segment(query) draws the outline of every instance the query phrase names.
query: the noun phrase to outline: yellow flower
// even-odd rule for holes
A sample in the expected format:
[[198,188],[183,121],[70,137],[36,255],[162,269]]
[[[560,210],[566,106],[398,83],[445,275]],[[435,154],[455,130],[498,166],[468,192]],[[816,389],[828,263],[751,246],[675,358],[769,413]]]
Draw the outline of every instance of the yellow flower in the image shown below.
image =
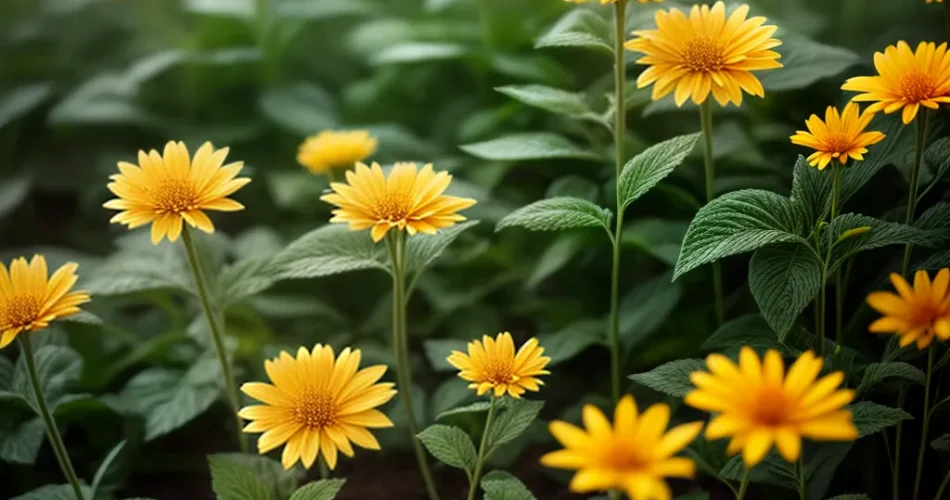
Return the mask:
[[380,450],[380,446],[375,437],[366,429],[392,427],[392,421],[375,408],[389,401],[396,393],[392,383],[377,383],[387,369],[384,365],[376,365],[360,370],[361,350],[344,348],[335,359],[332,347],[317,344],[311,353],[304,347],[299,348],[296,358],[284,351],[276,359],[265,361],[265,369],[272,384],[251,382],[243,384],[240,390],[265,404],[245,407],[239,412],[239,416],[253,421],[244,428],[244,432],[255,433],[263,432],[258,441],[259,453],[264,454],[283,444],[282,463],[285,469],[290,469],[299,459],[307,469],[312,466],[319,450],[330,469],[336,468],[338,450],[350,458],[355,454],[350,442],[366,449]]
[[638,89],[653,84],[652,100],[657,100],[674,91],[675,103],[680,106],[690,98],[697,104],[705,102],[710,93],[723,107],[730,102],[741,105],[743,90],[759,97],[764,96],[764,89],[752,71],[780,68],[779,54],[770,49],[782,45],[780,41],[771,37],[777,27],[764,25],[765,17],[746,18],[749,11],[748,5],[738,6],[727,19],[724,2],[719,1],[712,6],[693,6],[688,16],[681,10],[673,8],[668,11],[658,11],[655,16],[657,29],[632,32],[637,37],[625,43],[626,49],[645,54],[636,62],[650,66],[637,78]]
[[528,340],[516,353],[511,333],[505,332],[497,335],[494,340],[486,334],[481,341],[475,340],[468,344],[468,354],[455,350],[447,357],[448,362],[460,370],[459,377],[470,382],[469,388],[476,390],[479,396],[491,391],[496,396],[502,396],[506,393],[515,398],[520,398],[527,390],[538,391],[543,383],[538,376],[551,374],[543,368],[550,362],[550,358],[542,356],[544,350],[535,338]]
[[892,272],[889,278],[899,293],[883,292],[873,292],[867,296],[868,304],[884,316],[870,325],[869,330],[875,333],[892,333],[900,336],[899,345],[903,347],[915,342],[919,349],[927,348],[937,336],[942,341],[950,339],[950,295],[947,290],[950,283],[950,269],[944,268],[939,271],[932,283],[926,271],[922,270],[916,272],[913,289],[902,276]]
[[696,408],[717,414],[706,427],[706,437],[712,439],[733,436],[726,451],[730,455],[742,450],[744,463],[751,469],[763,459],[774,443],[782,457],[789,462],[797,461],[801,452],[801,438],[836,441],[857,439],[858,435],[850,410],[842,409],[854,398],[854,390],[837,390],[844,379],[844,372],[835,372],[816,380],[824,362],[810,351],[805,352],[793,363],[786,375],[781,355],[776,350],[769,350],[762,361],[750,347],[743,347],[740,352],[738,366],[722,354],[710,354],[706,361],[709,372],[698,371],[691,374],[691,381],[698,388],[686,395],[685,403]]
[[163,155],[152,149],[147,155],[143,150],[138,152],[139,165],[123,162],[117,163],[120,173],[112,175],[108,187],[118,198],[110,200],[104,204],[105,208],[122,211],[111,218],[110,222],[123,224],[132,229],[151,223],[151,239],[156,245],[166,236],[173,242],[177,240],[182,230],[182,221],[207,233],[214,232],[214,227],[204,210],[231,211],[243,210],[243,205],[227,197],[251,181],[247,178],[234,178],[244,165],[241,161],[222,166],[229,148],[214,150],[210,142],[203,143],[192,160],[184,143],[171,141],[166,144]]
[[814,113],[806,122],[808,131],[797,131],[791,138],[792,143],[815,149],[817,151],[808,157],[809,165],[822,170],[835,158],[844,166],[849,157],[859,161],[863,159],[863,154],[867,152],[867,146],[878,143],[886,137],[879,131],[864,132],[875,114],[867,110],[859,115],[859,106],[852,102],[847,104],[841,113],[833,106],[827,107],[824,122]]
[[942,0],[926,0],[926,4],[927,2],[928,4],[936,2],[937,3],[941,3],[944,1]]
[[603,413],[593,405],[586,405],[583,409],[584,430],[562,421],[553,421],[548,428],[565,449],[546,454],[541,459],[542,464],[549,467],[578,470],[568,487],[572,492],[585,493],[615,489],[623,491],[633,500],[671,500],[672,494],[663,478],[668,477],[693,478],[696,466],[689,458],[673,456],[692,441],[702,429],[702,422],[689,423],[667,430],[671,409],[665,404],[655,404],[639,416],[633,396],[627,395],[616,406],[613,425]]
[[306,139],[299,147],[297,161],[314,174],[326,174],[336,168],[350,168],[357,162],[364,160],[376,151],[378,143],[377,139],[371,137],[367,130],[355,130],[353,131],[323,131]]
[[[591,0],[564,0],[570,3],[574,3],[581,4],[586,3]],[[637,0],[640,4],[645,4],[651,1],[655,3],[662,2],[664,0]],[[600,0],[601,5],[608,4],[613,4],[617,3],[617,0]]]
[[938,110],[939,103],[950,103],[950,55],[947,51],[947,44],[943,43],[937,46],[932,42],[921,42],[914,53],[905,41],[901,41],[895,46],[888,46],[883,53],[877,52],[874,56],[874,63],[879,76],[863,76],[849,78],[842,87],[843,90],[862,92],[852,99],[856,102],[875,102],[866,109],[871,112],[884,111],[887,115],[903,108],[902,119],[904,124],[909,124],[916,116],[920,106]]
[[452,178],[447,172],[434,173],[431,164],[427,164],[419,171],[415,163],[396,163],[387,179],[378,163],[373,162],[372,168],[358,162],[355,171],[346,171],[346,183],[330,183],[333,193],[322,196],[322,200],[339,207],[333,210],[332,223],[348,223],[350,230],[357,231],[371,229],[371,235],[374,242],[380,241],[390,229],[405,230],[412,236],[417,233],[434,234],[440,229],[451,226],[466,218],[456,213],[477,203],[472,199],[443,195]]
[[79,278],[75,273],[78,266],[74,263],[68,263],[62,266],[48,279],[47,263],[43,256],[36,254],[29,263],[22,257],[14,259],[11,263],[8,271],[4,264],[0,262],[0,349],[11,343],[19,333],[41,330],[55,319],[72,315],[80,311],[78,306],[91,300],[89,294],[81,291],[69,292]]

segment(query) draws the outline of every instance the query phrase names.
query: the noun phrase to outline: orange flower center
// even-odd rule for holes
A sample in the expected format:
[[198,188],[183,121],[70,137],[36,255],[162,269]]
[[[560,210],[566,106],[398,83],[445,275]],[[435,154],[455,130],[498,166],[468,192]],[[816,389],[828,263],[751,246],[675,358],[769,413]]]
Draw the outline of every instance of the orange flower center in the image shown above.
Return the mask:
[[932,335],[935,322],[942,317],[950,315],[950,311],[945,311],[938,302],[929,300],[916,301],[910,308],[911,314],[911,322],[918,327],[925,327],[925,335]]
[[2,314],[0,317],[4,326],[8,327],[27,327],[36,320],[39,315],[42,305],[40,298],[33,295],[12,295],[3,305]]
[[683,55],[683,64],[688,68],[694,72],[712,72],[721,70],[724,66],[725,60],[722,49],[713,39],[707,36],[702,36],[693,39],[688,42]]
[[751,406],[752,417],[754,421],[767,426],[778,426],[788,421],[789,406],[784,395],[784,391],[779,387],[761,387],[755,400]]
[[313,428],[323,428],[335,425],[338,411],[336,402],[331,394],[321,391],[311,391],[305,393],[297,399],[293,408],[293,416],[298,423],[306,427]]
[[633,470],[638,470],[646,468],[650,463],[649,457],[638,452],[642,450],[635,444],[614,439],[602,449],[601,463],[605,468],[628,471]]
[[403,193],[388,193],[376,204],[374,216],[379,220],[394,222],[405,220],[409,214],[409,198]]
[[852,139],[847,135],[840,132],[833,132],[826,136],[824,141],[825,145],[825,151],[835,153],[843,153],[852,149]]
[[191,210],[197,205],[198,197],[192,184],[186,180],[182,179],[165,179],[159,184],[153,195],[154,204],[157,212],[165,214],[177,214]]
[[502,360],[493,360],[484,365],[483,374],[485,381],[494,384],[505,384],[517,382],[519,377],[513,373],[512,367],[512,363]]
[[900,83],[900,88],[903,99],[911,103],[917,103],[932,97],[936,86],[932,78],[927,74],[919,72],[912,72],[903,76]]

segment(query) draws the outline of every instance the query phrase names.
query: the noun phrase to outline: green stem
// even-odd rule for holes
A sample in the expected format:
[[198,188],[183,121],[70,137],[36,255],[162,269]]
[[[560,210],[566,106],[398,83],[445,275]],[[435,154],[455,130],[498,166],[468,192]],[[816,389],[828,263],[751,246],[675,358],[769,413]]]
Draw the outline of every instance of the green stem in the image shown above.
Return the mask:
[[[700,107],[701,126],[704,138],[704,156],[705,190],[707,204],[715,198],[714,188],[715,170],[713,158],[713,145],[712,141],[713,127],[713,119],[712,98],[707,98]],[[713,275],[714,301],[717,326],[721,326],[724,322],[725,315],[723,297],[721,264],[717,261],[712,264]]]
[[242,435],[243,420],[237,415],[240,410],[240,398],[233,374],[231,363],[228,356],[224,340],[225,333],[218,316],[214,312],[197,249],[192,236],[191,230],[187,224],[183,224],[182,240],[185,247],[191,272],[192,272],[202,308],[211,331],[211,338],[220,362],[225,385],[227,398],[235,420],[236,432],[239,448],[242,452],[248,452],[247,447]]
[[[899,484],[900,474],[901,449],[903,430],[903,421],[898,421],[896,427],[894,457],[894,465],[892,481],[892,488],[893,500],[900,500],[900,488]],[[898,408],[902,410],[906,396],[906,386],[902,385],[899,390],[898,397]]]
[[950,482],[950,468],[948,471],[939,487],[936,495],[933,500],[940,500],[944,497],[942,496]]
[[821,279],[822,283],[817,301],[818,315],[816,333],[817,349],[820,357],[824,359],[825,353],[825,346],[826,304],[827,270],[825,265],[822,270]]
[[933,343],[928,350],[928,360],[925,384],[925,390],[923,414],[922,430],[917,462],[914,487],[913,500],[919,499],[919,491],[921,479],[925,452],[927,444],[927,437],[929,428],[930,416],[930,389],[933,367],[935,348]]
[[[836,346],[842,345],[843,327],[843,308],[844,292],[842,272],[842,266],[838,266],[835,272],[835,342]],[[840,180],[844,166],[837,162],[832,162],[834,174],[833,179],[831,214],[831,222],[837,217],[839,208],[839,200]]]
[[53,416],[48,407],[35,366],[34,354],[30,338],[30,332],[21,332],[17,337],[20,342],[23,356],[25,360],[30,381],[36,401],[38,411],[45,425],[48,437],[52,446],[58,462],[64,474],[71,485],[78,500],[85,500],[79,479],[72,465]]
[[320,476],[322,480],[326,480],[330,478],[330,472],[327,465],[325,461],[322,456],[318,458],[318,463]]
[[[624,208],[622,204],[619,181],[616,185],[617,210],[615,231],[612,241],[612,257],[609,334],[611,365],[611,392],[614,403],[619,402],[621,390],[620,352],[621,348],[619,326],[619,286]],[[625,142],[626,113],[625,98],[626,72],[623,43],[625,36],[625,16],[626,0],[619,0],[615,5],[615,115],[614,132],[615,154],[615,181],[619,180],[624,163],[625,155],[624,141]]]
[[[928,110],[923,110],[916,120],[917,133],[914,165],[909,183],[907,207],[906,213],[905,224],[909,226],[913,224],[916,205],[920,171],[922,166],[922,162],[929,123],[930,114]],[[911,255],[913,247],[912,243],[906,243],[902,268],[902,275],[907,276],[909,270]]]
[[428,496],[430,500],[439,500],[432,474],[427,462],[425,453],[420,442],[417,437],[419,433],[414,412],[412,400],[412,393],[413,387],[408,352],[408,343],[406,318],[405,283],[405,260],[406,246],[405,233],[393,230],[386,239],[392,265],[393,287],[393,347],[396,360],[397,382],[410,434],[418,464],[426,486]]
[[743,500],[746,494],[748,488],[749,482],[749,470],[750,469],[746,468],[742,479],[740,485],[739,489],[736,493],[736,500]]
[[796,463],[796,470],[798,481],[798,489],[800,500],[805,500],[806,496],[806,485],[804,469],[804,453],[799,458],[799,459]]
[[497,397],[490,395],[490,404],[483,433],[481,439],[476,463],[474,473],[471,480],[469,492],[467,499],[474,500],[479,487],[479,481],[481,477],[484,462],[487,458],[488,439],[490,434],[495,412],[496,402]]
[[611,500],[621,500],[621,492],[618,490],[609,490],[608,493],[608,498]]

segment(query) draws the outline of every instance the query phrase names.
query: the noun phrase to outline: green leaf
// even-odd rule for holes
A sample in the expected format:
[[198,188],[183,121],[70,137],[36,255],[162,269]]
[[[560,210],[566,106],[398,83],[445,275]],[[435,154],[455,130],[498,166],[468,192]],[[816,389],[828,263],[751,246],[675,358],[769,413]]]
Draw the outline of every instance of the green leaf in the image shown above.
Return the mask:
[[405,42],[389,46],[377,53],[372,59],[372,63],[376,65],[414,63],[443,60],[455,59],[468,55],[469,49],[462,45],[452,43],[436,42]]
[[[790,489],[797,489],[798,477],[794,466],[783,460],[774,449],[768,453],[763,461],[752,469],[749,474],[749,481],[753,483],[766,483]],[[722,478],[734,481],[740,481],[744,477],[746,468],[740,454],[731,458],[719,473]]]
[[[861,252],[886,246],[910,243],[926,247],[932,247],[942,241],[941,237],[933,231],[927,231],[903,224],[884,221],[871,217],[850,213],[840,215],[833,220],[828,230],[828,245],[837,242],[833,247],[829,272],[835,269],[851,256]],[[842,240],[841,236],[848,231],[866,226],[872,228],[865,233]]]
[[103,491],[103,481],[107,480],[108,476],[116,474],[118,469],[123,465],[123,461],[115,462],[124,449],[126,444],[124,439],[110,451],[103,460],[95,474],[91,488],[93,497]]
[[122,295],[146,291],[164,289],[186,291],[194,293],[193,279],[187,265],[182,249],[177,245],[158,245],[140,252],[135,249],[123,251],[111,257],[95,268],[87,280],[82,281],[78,287],[96,296]]
[[51,83],[34,83],[15,88],[4,95],[0,97],[0,128],[25,115],[42,104],[47,99],[52,95],[53,87]]
[[913,418],[910,414],[901,409],[893,408],[867,401],[850,404],[847,408],[852,412],[854,425],[858,428],[859,437],[865,437],[881,431],[888,427],[892,426],[903,420],[908,420]]
[[931,270],[939,270],[946,267],[950,267],[950,250],[947,250],[935,253],[912,267],[916,270],[922,269]]
[[826,45],[783,29],[776,37],[783,41],[780,49],[782,68],[762,72],[757,74],[766,92],[801,89],[805,88],[822,79],[835,76],[861,61],[860,57],[848,49]]
[[774,331],[762,315],[758,314],[748,314],[727,322],[720,327],[702,344],[701,349],[707,352],[719,352],[727,355],[737,353],[744,346],[749,346],[758,352],[762,352],[769,349],[783,350],[785,349]]
[[950,168],[950,137],[943,137],[933,142],[927,149],[924,156],[925,162],[930,168],[933,179],[937,180],[942,179]]
[[819,220],[824,218],[826,213],[830,210],[830,197],[832,185],[831,172],[810,167],[804,155],[799,155],[793,170],[793,181],[791,198],[802,208],[805,227],[811,227]]
[[509,214],[496,224],[496,232],[507,227],[523,227],[530,230],[539,231],[554,231],[580,227],[593,227],[600,226],[609,231],[609,226],[611,215],[610,211],[602,208],[589,201],[577,198],[565,197],[558,197],[541,200],[522,207]]
[[749,263],[749,286],[752,294],[763,315],[773,329],[780,334],[786,333],[794,324],[797,318],[818,293],[822,284],[822,264],[812,249],[805,244],[796,242],[773,245],[761,248],[754,253]]
[[772,192],[752,189],[747,189],[729,193],[713,200],[699,211],[688,229],[676,267],[673,279],[701,265],[732,255],[752,251],[767,245],[782,242],[801,241],[802,221],[801,208],[795,201]]
[[512,98],[530,106],[554,113],[568,116],[577,119],[590,118],[599,119],[587,103],[583,94],[574,92],[570,92],[542,85],[531,84],[527,85],[513,85],[496,87],[495,90]]
[[430,426],[416,436],[436,459],[450,466],[470,472],[474,470],[476,459],[476,451],[471,439],[465,432],[456,427],[439,424]]
[[861,381],[856,390],[857,395],[860,396],[870,391],[874,386],[888,378],[900,378],[918,384],[924,384],[925,380],[925,375],[923,371],[908,363],[902,362],[882,362],[878,363],[872,363],[866,366]]
[[539,345],[546,350],[544,354],[552,359],[547,366],[554,366],[576,356],[592,345],[603,343],[604,333],[606,325],[603,321],[593,320],[582,320],[573,323],[553,334],[542,334],[538,336]]
[[309,483],[303,486],[293,493],[289,500],[333,500],[344,485],[346,479],[327,479]]
[[33,418],[9,429],[0,429],[0,460],[11,463],[29,465],[34,464],[45,438],[45,427],[41,419]]
[[232,460],[229,455],[212,455],[208,457],[212,479],[212,489],[217,496],[218,500],[278,500],[274,490],[268,488],[266,484],[255,474],[254,470],[243,463]]
[[0,219],[13,211],[21,205],[26,199],[29,194],[32,183],[28,177],[22,176],[6,179],[0,182]]
[[945,452],[950,452],[950,434],[945,434],[935,439],[930,443],[932,448],[938,451]]
[[[11,500],[76,500],[76,495],[71,485],[67,484],[61,484],[59,485],[46,485],[19,496],[11,498]],[[86,498],[91,498],[91,490],[87,487],[83,485],[81,487],[83,494]]]
[[406,255],[406,272],[410,274],[416,274],[420,273],[441,255],[448,246],[457,239],[461,233],[478,224],[478,220],[470,220],[441,230],[434,235],[418,234],[407,238]]
[[502,160],[513,161],[534,160],[558,158],[592,160],[600,160],[600,155],[581,148],[560,135],[544,132],[512,134],[486,141],[459,146],[463,151],[476,157],[487,160]]
[[503,407],[503,411],[497,416],[491,429],[491,433],[488,439],[488,449],[493,451],[498,447],[519,437],[537,417],[544,405],[544,401],[535,401],[524,399],[507,399]]
[[[441,413],[435,418],[438,420],[451,416],[472,413],[480,413],[487,412],[490,406],[490,403],[486,401],[478,401],[462,407],[451,409]],[[500,403],[496,402],[496,406]]]
[[308,82],[297,82],[292,84],[279,86],[265,90],[260,98],[259,105],[265,117],[275,124],[290,132],[300,136],[309,136],[323,130],[336,128],[338,124],[337,114],[332,96],[327,91]]
[[604,51],[609,54],[614,54],[610,28],[605,20],[593,12],[580,9],[572,9],[535,42],[535,48],[550,47],[578,47]]
[[270,256],[260,256],[240,260],[224,268],[217,277],[217,286],[219,294],[219,304],[224,307],[256,294],[265,290],[277,282],[278,278],[275,267]]
[[628,351],[638,345],[645,340],[664,323],[678,303],[682,294],[682,285],[670,281],[670,273],[666,272],[638,285],[622,298],[619,310],[619,328],[624,351]]
[[618,181],[618,198],[622,200],[621,207],[625,208],[657,184],[672,172],[675,167],[681,164],[694,148],[700,133],[695,133],[676,137],[654,145],[634,157],[624,166]]
[[920,215],[914,224],[915,227],[922,230],[939,232],[943,234],[945,239],[950,230],[950,203],[942,202],[936,204]]
[[[83,360],[77,352],[68,347],[52,345],[48,345],[37,348],[34,352],[34,362],[37,374],[44,397],[54,413],[57,406],[69,398],[73,387],[77,384],[83,365]],[[24,401],[39,415],[40,412],[31,383],[25,359],[21,354],[12,378],[11,391]]]
[[520,482],[517,478],[506,472],[502,471],[492,471],[487,474],[481,479],[480,484],[485,493],[484,500],[536,500],[536,498],[524,484]]
[[[223,453],[208,456],[209,462],[216,462],[231,471],[235,471],[242,477],[252,476],[268,492],[266,496],[255,497],[255,499],[263,500],[266,498],[287,499],[296,491],[298,485],[297,476],[294,470],[285,470],[280,463],[272,459],[254,454],[230,453]],[[212,467],[212,483],[214,483],[214,475]],[[217,488],[212,485],[217,493]]]
[[328,224],[303,235],[274,257],[273,265],[276,276],[280,279],[296,279],[321,277],[364,269],[377,269],[387,271],[385,252],[383,245],[374,244],[367,231],[359,232],[350,231],[346,225]]
[[558,236],[555,240],[536,261],[530,277],[525,282],[525,289],[534,289],[546,279],[557,272],[574,259],[579,252],[584,248],[586,241],[584,234],[574,233],[566,233]]
[[694,371],[706,371],[706,362],[702,359],[681,359],[672,361],[657,367],[648,372],[630,375],[630,379],[654,390],[678,398],[683,398],[695,388],[690,381],[690,376]]

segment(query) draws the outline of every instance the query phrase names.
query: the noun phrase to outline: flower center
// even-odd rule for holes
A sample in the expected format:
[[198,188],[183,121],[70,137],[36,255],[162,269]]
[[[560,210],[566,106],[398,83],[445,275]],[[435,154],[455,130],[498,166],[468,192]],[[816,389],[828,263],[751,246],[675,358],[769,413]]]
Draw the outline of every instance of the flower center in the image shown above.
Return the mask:
[[188,180],[182,179],[165,179],[158,186],[153,195],[154,202],[156,210],[161,213],[176,214],[188,211],[194,209],[197,204],[197,196],[192,184]]
[[918,72],[912,72],[904,75],[900,83],[901,94],[906,101],[913,103],[917,103],[932,97],[935,89],[934,81],[926,74]]
[[724,65],[724,57],[723,52],[718,44],[711,38],[706,36],[702,36],[693,39],[689,41],[683,55],[683,64],[691,70],[695,72],[709,72],[721,70]]
[[293,415],[297,422],[305,427],[314,428],[322,428],[333,426],[336,422],[338,408],[332,395],[326,392],[311,391],[305,393],[297,399],[293,411]]
[[484,370],[484,374],[486,381],[495,384],[506,384],[515,382],[519,379],[513,372],[511,362],[499,360],[492,360],[485,365]]
[[407,218],[409,211],[409,199],[404,193],[387,193],[377,204],[375,208],[375,215],[377,219],[392,222],[404,220]]
[[846,134],[839,132],[831,132],[825,139],[825,149],[827,152],[838,153],[843,153],[852,149],[852,141]]
[[776,426],[788,421],[789,406],[786,402],[782,388],[778,387],[762,387],[756,400],[752,411],[754,420],[761,424],[769,426]]
[[629,471],[643,469],[649,465],[650,461],[648,457],[640,453],[641,449],[634,443],[615,441],[603,448],[605,452],[602,458],[603,465],[610,469]]
[[26,327],[38,318],[42,304],[40,297],[32,295],[12,295],[14,296],[8,297],[1,311],[0,320],[5,327]]
[[919,327],[926,327],[925,335],[932,335],[933,331],[934,323],[943,316],[948,314],[943,311],[940,304],[930,300],[918,302],[912,307],[912,313],[913,323]]

